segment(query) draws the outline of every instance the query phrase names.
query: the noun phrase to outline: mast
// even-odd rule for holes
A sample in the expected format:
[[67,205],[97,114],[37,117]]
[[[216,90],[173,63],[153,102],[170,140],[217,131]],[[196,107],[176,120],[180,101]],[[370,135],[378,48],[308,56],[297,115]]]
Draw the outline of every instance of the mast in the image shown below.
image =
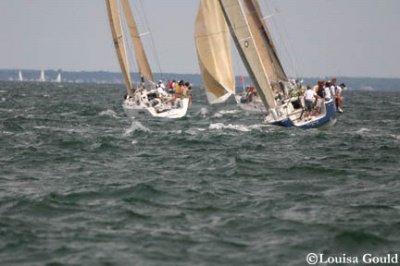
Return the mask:
[[261,58],[259,49],[261,46],[256,44],[257,39],[253,36],[249,23],[245,16],[244,10],[240,0],[219,0],[220,4],[229,27],[236,46],[247,70],[256,88],[259,95],[267,109],[272,109],[276,107],[276,103],[274,97],[267,72]]
[[208,100],[211,104],[223,102],[232,94],[235,92],[235,79],[232,64],[232,58],[229,40],[229,30],[218,2],[214,0],[201,0],[195,24],[195,41],[198,60]]
[[139,71],[142,76],[148,81],[154,81],[151,69],[146,55],[137,26],[136,22],[134,18],[133,13],[128,0],[122,0],[122,6],[127,24],[129,29],[131,39],[134,49]]
[[258,31],[263,39],[265,46],[265,48],[267,51],[270,59],[272,60],[270,62],[277,78],[272,80],[277,81],[289,81],[286,73],[279,58],[277,51],[273,42],[272,37],[263,16],[258,0],[244,0],[247,9],[249,13],[249,17],[254,19],[255,26],[259,29]]
[[119,13],[119,8],[117,0],[106,0],[109,21],[112,35],[118,59],[120,66],[124,79],[127,92],[128,96],[133,96],[132,85],[131,77],[130,77],[128,61],[126,53],[125,45],[121,23],[121,19]]

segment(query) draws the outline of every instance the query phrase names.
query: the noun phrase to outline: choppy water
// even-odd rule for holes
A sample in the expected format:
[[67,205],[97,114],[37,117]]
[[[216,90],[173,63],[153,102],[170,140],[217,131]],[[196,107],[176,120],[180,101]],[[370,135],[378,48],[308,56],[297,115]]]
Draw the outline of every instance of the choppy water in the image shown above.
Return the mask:
[[237,110],[234,104],[217,107],[207,106],[203,92],[195,91],[195,102],[188,118],[170,121],[135,121],[125,116],[120,104],[124,91],[109,85],[65,85],[17,83],[2,82],[0,89],[0,265],[306,265],[305,256],[311,252],[333,255],[387,254],[400,251],[400,179],[400,93],[370,92],[348,92],[345,96],[345,113],[340,116],[335,127],[328,131],[287,129],[263,125],[260,117],[251,117]]

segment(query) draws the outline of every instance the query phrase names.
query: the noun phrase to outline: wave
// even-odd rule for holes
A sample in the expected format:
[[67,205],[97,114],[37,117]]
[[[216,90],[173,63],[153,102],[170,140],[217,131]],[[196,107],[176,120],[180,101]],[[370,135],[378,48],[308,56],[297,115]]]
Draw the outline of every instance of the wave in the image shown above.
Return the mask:
[[206,107],[202,107],[195,115],[196,116],[200,116],[204,118],[208,116],[209,112],[207,108]]
[[210,124],[209,129],[212,130],[225,130],[223,129],[235,130],[244,132],[248,132],[252,130],[247,127],[248,126],[242,125],[236,125],[230,124],[226,125],[222,123],[216,123],[214,124]]
[[226,115],[230,115],[234,114],[241,113],[241,110],[221,110],[223,111],[219,111],[213,115],[213,117],[218,118],[220,118]]
[[99,113],[99,116],[105,116],[115,118],[119,118],[115,111],[108,109]]
[[137,131],[147,132],[151,132],[151,130],[143,125],[143,124],[138,121],[132,121],[132,123],[130,127],[126,129],[123,135],[126,136],[128,136]]
[[249,132],[255,130],[261,131],[264,128],[268,127],[268,125],[258,124],[252,125],[228,124],[226,125],[222,123],[214,123],[209,125],[209,130],[223,130],[227,129],[230,130],[234,130],[242,132]]

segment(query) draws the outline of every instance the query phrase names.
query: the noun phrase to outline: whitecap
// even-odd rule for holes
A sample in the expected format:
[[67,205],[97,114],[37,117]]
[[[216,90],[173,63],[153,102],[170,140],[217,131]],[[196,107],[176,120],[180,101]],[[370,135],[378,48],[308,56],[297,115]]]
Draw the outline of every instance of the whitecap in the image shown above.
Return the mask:
[[196,113],[196,116],[200,116],[204,118],[204,117],[208,116],[208,112],[209,113],[207,108],[206,107],[202,107],[198,113]]
[[202,132],[206,130],[207,129],[201,128],[190,128],[184,132],[187,134],[192,135],[196,135],[200,132]]
[[395,139],[398,140],[400,140],[400,135],[396,135],[392,134],[390,136]]
[[177,134],[179,135],[182,134],[182,130],[171,130],[173,131],[168,131],[168,133]]
[[1,98],[2,102],[5,102],[7,100],[5,99],[7,98],[3,97]]
[[356,132],[356,133],[361,134],[366,132],[370,132],[370,129],[366,128],[362,128],[357,131]]
[[133,121],[130,127],[126,129],[123,135],[126,136],[127,136],[136,131],[150,132],[150,129],[149,129],[139,122],[137,121]]
[[118,117],[115,111],[108,109],[99,113],[99,116],[107,116],[109,117],[118,118]]
[[213,123],[215,124],[210,124],[209,129],[212,130],[222,130],[224,129],[235,130],[243,132],[248,132],[252,130],[247,127],[248,126],[242,125],[236,125],[230,124],[226,125],[222,123]]
[[213,115],[213,117],[218,118],[220,118],[224,116],[225,115],[230,115],[235,114],[241,112],[240,110],[223,110],[219,111]]

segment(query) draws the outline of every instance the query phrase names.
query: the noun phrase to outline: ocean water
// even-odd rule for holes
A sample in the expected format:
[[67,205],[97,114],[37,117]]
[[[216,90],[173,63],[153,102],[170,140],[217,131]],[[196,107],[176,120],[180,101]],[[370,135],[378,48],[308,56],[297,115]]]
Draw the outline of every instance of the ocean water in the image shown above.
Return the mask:
[[121,107],[123,87],[111,85],[69,84],[64,85],[2,82],[0,86],[0,265],[307,265],[306,257],[310,252],[327,256],[361,256],[367,253],[381,255],[400,253],[400,113],[400,92],[345,92],[345,114],[339,115],[337,124],[328,131],[287,129],[261,124],[261,117],[244,114],[233,104],[209,107],[202,91],[197,88],[194,92],[194,104],[187,117],[177,120],[136,120],[126,116]]

